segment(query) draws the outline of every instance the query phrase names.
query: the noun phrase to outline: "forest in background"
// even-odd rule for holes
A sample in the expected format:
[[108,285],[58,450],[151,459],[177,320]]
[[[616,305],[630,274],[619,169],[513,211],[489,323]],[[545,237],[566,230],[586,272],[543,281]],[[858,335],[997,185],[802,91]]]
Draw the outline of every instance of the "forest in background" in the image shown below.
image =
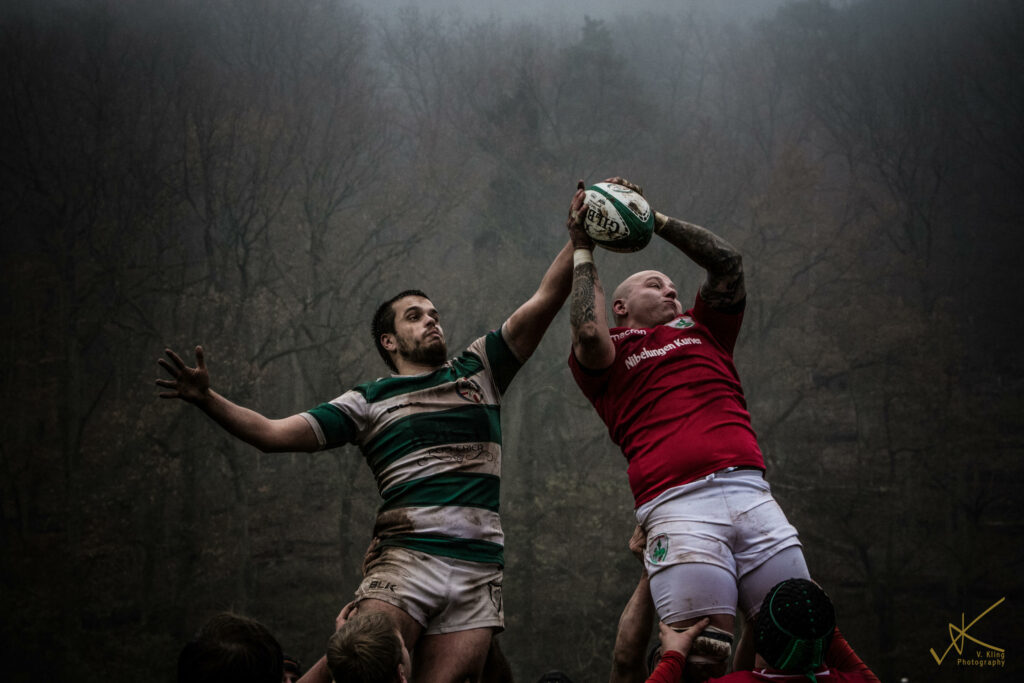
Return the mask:
[[[565,239],[564,217],[577,180],[621,175],[641,184],[655,209],[714,229],[743,252],[750,300],[735,357],[776,496],[800,533],[812,573],[833,597],[846,638],[885,681],[1012,681],[1021,678],[1024,632],[1019,622],[1024,554],[1019,487],[1024,485],[1024,359],[1019,344],[1024,172],[1024,4],[1013,0],[797,0],[754,22],[714,19],[693,8],[573,20],[461,18],[411,6],[382,16],[340,0],[135,0],[128,2],[5,3],[0,9],[0,322],[6,330],[0,367],[4,417],[0,442],[0,645],[10,680],[172,680],[178,649],[210,613],[229,608],[267,623],[287,651],[312,664],[356,586],[378,499],[370,473],[353,447],[318,453],[265,455],[226,436],[194,407],[156,399],[157,359],[166,345],[185,355],[202,343],[215,390],[274,418],[305,410],[385,371],[372,346],[368,322],[378,302],[407,287],[423,288],[442,311],[451,350],[496,327],[530,294]],[[568,320],[564,310],[513,385],[503,411],[506,653],[520,682],[557,667],[582,682],[606,679],[618,617],[640,573],[626,546],[633,524],[624,460],[567,372]],[[644,267],[664,270],[691,299],[704,274],[658,238],[642,253],[595,255],[606,285]],[[937,663],[962,615],[969,621],[1004,597],[971,635],[1006,651],[1003,671]]]

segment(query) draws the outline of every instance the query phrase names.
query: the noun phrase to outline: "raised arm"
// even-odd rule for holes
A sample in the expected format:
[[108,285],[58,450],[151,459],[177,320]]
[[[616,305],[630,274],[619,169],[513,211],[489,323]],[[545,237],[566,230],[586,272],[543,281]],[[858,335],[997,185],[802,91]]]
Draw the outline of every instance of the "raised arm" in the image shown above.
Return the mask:
[[[568,296],[572,282],[572,268],[573,252],[572,243],[570,242],[563,247],[547,270],[536,292],[512,314],[506,322],[504,327],[506,339],[512,351],[521,362],[526,361],[536,348],[550,324]],[[578,213],[583,200],[582,180],[573,201],[574,210]]]
[[[646,569],[643,569],[638,584],[620,616],[613,652],[612,668],[609,683],[642,683],[647,677],[645,658],[646,650],[655,616],[655,610],[650,590],[649,578]],[[635,529],[629,543],[630,550],[643,566],[643,554],[646,543],[646,536],[639,524]]]
[[745,299],[745,289],[741,255],[732,245],[705,228],[655,212],[655,233],[678,248],[692,260],[706,270],[707,276],[700,289],[700,297],[714,309],[729,308]]
[[195,350],[197,367],[189,367],[172,349],[164,349],[168,359],[160,358],[157,363],[170,374],[172,379],[157,379],[156,384],[169,390],[159,394],[160,398],[184,400],[199,407],[227,432],[264,452],[316,451],[319,446],[315,433],[303,417],[296,415],[281,419],[270,419],[256,412],[233,403],[210,388],[209,374],[205,364],[202,347],[197,346]]
[[615,349],[610,336],[606,308],[605,294],[598,276],[593,258],[594,243],[583,229],[584,213],[581,209],[583,202],[583,185],[582,180],[574,198],[567,225],[573,250],[572,292],[570,308],[570,318],[573,352],[578,362],[584,367],[597,370],[607,368],[614,361]]

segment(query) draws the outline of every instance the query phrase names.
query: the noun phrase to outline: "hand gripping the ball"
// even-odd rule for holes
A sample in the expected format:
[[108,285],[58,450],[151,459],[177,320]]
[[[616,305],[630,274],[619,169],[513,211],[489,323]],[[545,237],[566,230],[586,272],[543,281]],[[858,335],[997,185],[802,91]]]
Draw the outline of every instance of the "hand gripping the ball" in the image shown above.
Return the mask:
[[566,226],[574,249],[584,249],[593,250],[594,242],[586,232],[584,228],[584,219],[586,214],[585,203],[585,181],[580,180],[570,205]]
[[[606,179],[602,182],[615,184],[623,186],[635,192],[646,199],[643,188],[624,178],[617,176]],[[661,230],[668,219],[665,215],[657,211],[652,207],[650,207],[654,222],[653,231],[656,235]]]
[[644,192],[642,187],[631,182],[621,177],[615,176],[617,177],[606,178],[603,182],[615,184],[624,186],[642,196],[644,196]]

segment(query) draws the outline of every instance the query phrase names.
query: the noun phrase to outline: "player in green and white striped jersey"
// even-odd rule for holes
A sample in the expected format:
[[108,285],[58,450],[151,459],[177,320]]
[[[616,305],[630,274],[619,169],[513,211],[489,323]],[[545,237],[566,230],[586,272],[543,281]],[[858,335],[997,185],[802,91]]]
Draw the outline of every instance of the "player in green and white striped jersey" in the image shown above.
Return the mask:
[[[477,339],[459,355],[449,360],[438,311],[422,291],[408,290],[381,305],[373,324],[374,343],[394,374],[359,386],[311,410],[281,419],[270,419],[234,403],[211,389],[202,349],[196,348],[197,367],[189,367],[170,348],[159,362],[173,377],[156,381],[168,390],[159,395],[193,402],[231,434],[265,451],[312,451],[352,443],[359,446],[373,472],[383,501],[375,524],[376,551],[356,594],[361,612],[382,611],[391,615],[409,649],[415,648],[414,666],[418,682],[479,680],[494,632],[503,628],[501,578],[503,539],[498,513],[501,454],[500,400],[514,376],[533,351],[568,295],[572,278],[572,245],[568,242],[555,258],[533,296],[520,306],[498,329]],[[579,211],[583,199],[582,182],[569,211]]]
[[[402,546],[431,554],[502,566],[502,535],[498,514],[501,461],[501,429],[499,409],[502,393],[522,365],[498,330],[474,341],[465,351],[436,370],[414,375],[396,375],[360,385],[331,401],[303,414],[313,429],[322,448],[329,448],[348,443],[358,444],[375,477],[383,501],[373,534],[380,539],[380,547]],[[405,295],[395,303],[406,311],[430,305],[426,297]]]

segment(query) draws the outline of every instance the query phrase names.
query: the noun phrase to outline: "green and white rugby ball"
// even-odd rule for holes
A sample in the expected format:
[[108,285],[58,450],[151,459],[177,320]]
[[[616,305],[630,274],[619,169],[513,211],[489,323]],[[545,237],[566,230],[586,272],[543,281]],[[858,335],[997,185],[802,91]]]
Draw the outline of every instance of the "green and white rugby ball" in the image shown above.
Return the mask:
[[600,182],[586,189],[584,207],[585,212],[584,229],[597,245],[610,250],[620,252],[633,252],[644,248],[650,241],[654,227],[654,213],[643,196],[624,186],[606,182]]

